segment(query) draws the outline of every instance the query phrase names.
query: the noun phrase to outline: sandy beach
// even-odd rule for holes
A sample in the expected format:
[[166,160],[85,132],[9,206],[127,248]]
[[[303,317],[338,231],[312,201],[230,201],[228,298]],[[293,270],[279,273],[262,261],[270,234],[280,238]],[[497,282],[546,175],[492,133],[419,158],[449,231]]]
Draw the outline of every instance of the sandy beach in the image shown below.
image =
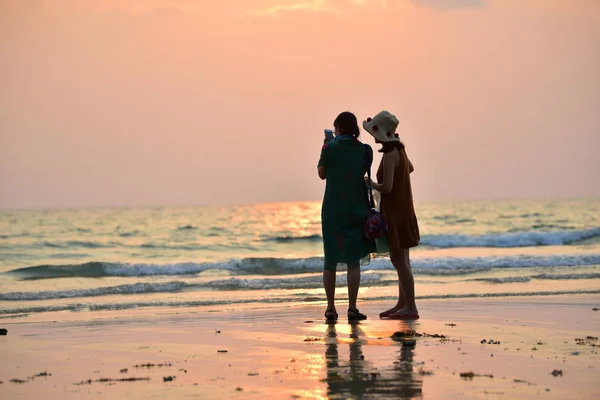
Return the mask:
[[[498,399],[587,399],[600,397],[598,342],[600,313],[592,310],[600,305],[600,296],[570,296],[420,301],[422,319],[412,322],[378,320],[377,314],[386,304],[374,302],[362,304],[361,310],[370,316],[369,320],[351,325],[343,318],[334,325],[326,325],[321,318],[322,307],[308,306],[201,310],[177,309],[113,311],[90,314],[66,313],[45,314],[28,318],[2,318],[0,327],[8,330],[7,336],[1,336],[0,398],[205,398],[357,398]],[[392,337],[397,332],[406,337]]]

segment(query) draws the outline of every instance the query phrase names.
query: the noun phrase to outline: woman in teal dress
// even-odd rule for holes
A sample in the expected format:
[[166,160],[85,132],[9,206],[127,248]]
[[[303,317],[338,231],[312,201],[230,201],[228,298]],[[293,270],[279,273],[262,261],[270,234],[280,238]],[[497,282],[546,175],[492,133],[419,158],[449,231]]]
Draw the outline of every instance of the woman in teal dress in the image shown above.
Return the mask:
[[322,208],[322,226],[325,261],[323,278],[328,304],[325,316],[327,320],[334,320],[338,318],[335,303],[335,293],[336,271],[339,262],[347,265],[348,296],[349,300],[348,320],[362,320],[368,318],[359,312],[356,303],[360,282],[360,260],[375,251],[375,242],[366,238],[364,228],[369,208],[364,178],[373,157],[372,147],[358,141],[359,131],[356,117],[351,112],[343,112],[334,120],[335,138],[324,144],[318,165],[319,178],[326,180],[326,186]]

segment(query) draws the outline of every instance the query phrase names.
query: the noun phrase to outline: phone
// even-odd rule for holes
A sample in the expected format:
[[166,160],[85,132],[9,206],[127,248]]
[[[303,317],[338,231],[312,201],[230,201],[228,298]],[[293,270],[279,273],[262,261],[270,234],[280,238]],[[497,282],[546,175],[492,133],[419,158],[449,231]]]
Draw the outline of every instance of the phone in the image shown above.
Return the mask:
[[332,141],[334,138],[334,131],[330,129],[325,129],[324,131],[325,137],[325,141],[328,142]]

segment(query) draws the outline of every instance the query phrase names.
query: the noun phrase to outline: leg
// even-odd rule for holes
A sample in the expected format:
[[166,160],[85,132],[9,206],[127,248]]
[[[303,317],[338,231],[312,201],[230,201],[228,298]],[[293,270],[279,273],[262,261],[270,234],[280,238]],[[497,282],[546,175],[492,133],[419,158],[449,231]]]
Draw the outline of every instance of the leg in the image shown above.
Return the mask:
[[[402,252],[396,260],[398,262],[393,264],[397,270],[398,276],[405,302],[404,307],[399,310],[396,314],[418,314],[415,298],[414,280],[410,266],[409,253],[409,249],[402,249]],[[394,314],[390,314],[390,318],[393,318]]]
[[347,279],[348,283],[348,291],[349,305],[349,309],[356,310],[356,304],[360,283],[360,279],[361,275],[360,266],[359,262],[348,263]]
[[394,313],[404,308],[406,304],[404,294],[402,287],[401,276],[399,269],[400,264],[403,262],[404,258],[400,258],[392,249],[390,256],[390,259],[396,270],[398,278],[398,299],[396,304],[391,308],[381,313],[380,312],[380,317],[386,317],[390,314]]
[[335,296],[336,274],[336,270],[337,264],[326,264],[323,274],[323,281],[327,299],[328,306],[327,307],[327,311],[336,312],[335,303]]
[[348,263],[348,273],[347,271],[348,289],[349,304],[348,311],[348,321],[358,321],[367,319],[367,316],[359,312],[356,305],[357,299],[360,283],[360,261]]

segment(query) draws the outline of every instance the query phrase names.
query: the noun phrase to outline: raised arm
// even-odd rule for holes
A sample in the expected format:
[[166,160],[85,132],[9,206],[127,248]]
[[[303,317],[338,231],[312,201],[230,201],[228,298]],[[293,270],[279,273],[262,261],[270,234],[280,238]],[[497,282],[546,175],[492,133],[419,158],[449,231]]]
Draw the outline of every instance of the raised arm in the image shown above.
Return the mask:
[[326,142],[322,147],[320,157],[318,163],[318,175],[320,179],[325,180],[327,175],[327,170],[328,162],[327,151],[326,152],[327,146],[328,146]]

